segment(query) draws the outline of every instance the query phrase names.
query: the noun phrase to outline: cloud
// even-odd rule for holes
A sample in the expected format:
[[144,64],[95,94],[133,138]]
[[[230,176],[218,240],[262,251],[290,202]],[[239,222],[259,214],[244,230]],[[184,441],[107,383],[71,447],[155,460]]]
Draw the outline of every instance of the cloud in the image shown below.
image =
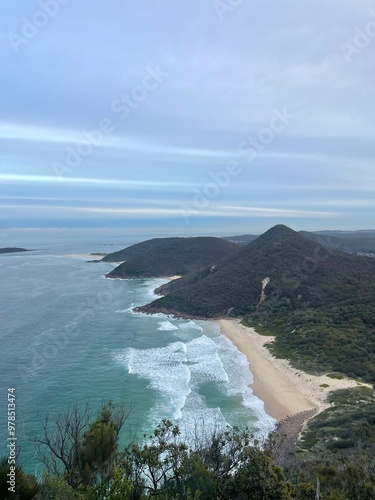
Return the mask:
[[[144,0],[132,3],[114,2],[110,9],[102,1],[70,2],[16,54],[10,45],[8,32],[21,33],[24,18],[31,19],[40,5],[20,0],[3,6],[3,33],[0,39],[0,53],[2,61],[2,116],[0,124],[0,202],[3,206],[2,223],[10,226],[23,218],[31,225],[31,213],[53,225],[53,217],[68,225],[95,224],[97,217],[110,224],[110,218],[143,218],[154,223],[175,217],[174,230],[178,230],[182,223],[177,214],[180,203],[190,203],[195,193],[212,181],[212,174],[224,170],[229,161],[239,162],[243,171],[191,222],[198,230],[218,228],[217,216],[228,229],[245,223],[246,218],[265,218],[264,229],[277,218],[287,222],[301,217],[309,227],[332,219],[332,226],[346,223],[338,215],[345,213],[352,227],[359,227],[366,221],[369,195],[375,186],[373,163],[375,153],[373,107],[375,101],[373,39],[348,63],[342,51],[342,43],[352,40],[357,28],[365,27],[371,18],[371,0],[339,0],[308,2],[288,0],[281,5],[269,0],[242,1],[220,19],[211,0],[200,2],[166,0],[162,7]],[[74,148],[105,118],[112,119],[116,129],[77,166],[64,175],[56,176],[52,164],[66,162],[67,148]],[[137,104],[126,119],[120,120],[111,107],[111,102],[140,85],[149,65],[158,66],[169,75],[158,88]],[[268,126],[275,109],[287,109],[296,119],[250,162],[239,153],[239,144]]]
[[127,188],[145,188],[154,187],[152,188],[175,187],[192,186],[192,184],[179,181],[166,181],[144,180],[111,179],[99,178],[62,177],[53,176],[33,175],[5,174],[0,174],[0,181],[20,183],[51,184],[75,184],[82,185],[117,186],[123,186]]

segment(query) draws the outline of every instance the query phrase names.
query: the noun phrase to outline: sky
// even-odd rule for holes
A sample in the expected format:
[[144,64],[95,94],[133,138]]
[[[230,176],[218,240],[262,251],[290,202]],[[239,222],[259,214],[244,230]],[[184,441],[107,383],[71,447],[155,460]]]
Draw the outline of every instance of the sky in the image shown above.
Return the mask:
[[131,235],[224,235],[262,232],[281,222],[297,230],[348,229],[374,229],[375,93],[375,2],[363,0],[173,0],[132,2],[123,0],[19,0],[2,4],[0,29],[1,84],[0,90],[0,236],[16,231],[88,230],[111,229]]

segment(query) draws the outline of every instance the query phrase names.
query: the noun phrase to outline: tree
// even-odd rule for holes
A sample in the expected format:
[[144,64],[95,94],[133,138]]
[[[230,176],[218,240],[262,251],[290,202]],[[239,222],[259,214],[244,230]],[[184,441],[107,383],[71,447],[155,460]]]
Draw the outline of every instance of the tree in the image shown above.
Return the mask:
[[[293,486],[285,480],[282,470],[273,464],[269,455],[260,449],[248,430],[240,431],[236,428],[222,433],[214,433],[204,444],[198,440],[199,447],[189,446],[182,442],[179,429],[168,420],[164,420],[143,445],[135,444],[125,450],[117,472],[120,479],[110,483],[110,491],[126,487],[129,495],[122,498],[140,499],[154,496],[165,499],[208,500],[219,498],[225,500],[250,498],[256,500],[291,500]],[[128,486],[134,487],[131,491]]]
[[179,482],[180,469],[185,458],[187,450],[187,446],[179,440],[180,432],[178,427],[173,425],[171,421],[167,420],[163,420],[161,424],[157,426],[153,435],[148,437],[146,444],[134,444],[124,451],[121,464],[126,475],[137,490],[143,489],[154,494],[162,487],[173,481]]
[[111,476],[116,456],[119,432],[124,422],[124,413],[118,421],[114,416],[112,406],[110,403],[102,407],[101,415],[90,425],[88,431],[84,434],[80,449],[80,460],[83,471],[83,484],[87,485],[107,482]]
[[112,471],[115,458],[117,452],[118,436],[121,429],[132,409],[126,410],[123,405],[116,407],[109,402],[103,405],[96,419],[92,421],[91,412],[88,404],[82,407],[76,404],[72,406],[65,412],[58,413],[51,419],[48,414],[42,422],[43,434],[33,439],[38,455],[49,473],[53,475],[66,477],[69,485],[75,488],[81,485],[97,484],[108,480]]
[[292,498],[293,485],[285,480],[284,474],[281,468],[273,464],[268,454],[253,446],[246,446],[241,453],[241,465],[236,470],[233,475],[228,476],[225,489],[226,499],[235,498],[239,500],[244,500],[248,499],[257,500],[287,500]]

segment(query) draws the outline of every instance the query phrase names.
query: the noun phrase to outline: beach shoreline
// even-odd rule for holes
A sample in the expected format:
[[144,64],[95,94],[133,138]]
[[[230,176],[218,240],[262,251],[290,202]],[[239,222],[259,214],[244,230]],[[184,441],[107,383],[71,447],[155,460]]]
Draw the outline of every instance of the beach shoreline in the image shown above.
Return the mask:
[[[94,259],[100,257],[104,257],[104,255],[101,256],[89,253],[82,253],[78,254],[66,254],[62,255],[63,257],[72,258],[90,259]],[[93,262],[97,262],[101,260],[97,259],[95,260],[91,261]]]
[[250,370],[253,376],[253,383],[249,385],[255,396],[262,400],[267,414],[280,421],[302,413],[306,415],[306,420],[329,407],[327,396],[331,391],[346,388],[358,387],[360,385],[366,385],[350,379],[333,379],[324,375],[315,376],[292,367],[288,360],[275,358],[266,346],[266,344],[273,341],[275,337],[259,335],[253,328],[242,325],[239,320],[231,319],[219,319],[221,333],[231,340],[234,345],[247,357]]

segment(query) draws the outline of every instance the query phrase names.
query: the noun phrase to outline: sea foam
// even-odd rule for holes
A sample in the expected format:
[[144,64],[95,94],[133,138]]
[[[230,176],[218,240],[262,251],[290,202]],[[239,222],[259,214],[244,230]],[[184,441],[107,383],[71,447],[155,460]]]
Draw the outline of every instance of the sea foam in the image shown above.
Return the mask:
[[160,331],[174,331],[179,329],[169,321],[158,322],[159,326],[160,325],[158,329]]
[[249,409],[258,422],[256,426],[258,429],[258,435],[266,435],[275,428],[276,421],[265,412],[263,401],[256,397],[249,386],[253,383],[253,376],[250,370],[248,361],[246,356],[241,352],[237,348],[229,339],[222,335],[214,337],[214,341],[218,348],[218,353],[223,364],[224,369],[228,375],[228,382],[226,389],[228,396],[237,396],[241,397],[243,406]]
[[[258,435],[264,435],[274,428],[275,420],[266,414],[263,402],[254,396],[249,386],[253,381],[246,357],[234,345],[229,339],[219,334],[215,324],[201,322],[201,326],[193,321],[177,320],[161,314],[163,320],[155,321],[155,328],[160,331],[170,331],[172,342],[166,346],[147,349],[125,348],[115,359],[122,364],[129,373],[149,381],[149,387],[157,391],[156,401],[148,416],[149,426],[156,426],[163,418],[169,418],[178,423],[186,436],[194,432],[200,425],[205,433],[226,429],[230,425],[235,425],[247,421]],[[220,407],[220,402],[215,406],[211,406],[206,399],[205,392],[210,390],[210,384],[214,384],[217,395],[222,394],[223,401],[230,397],[233,404]],[[221,401],[219,397],[212,401]],[[200,334],[203,330],[208,335]]]
[[181,322],[181,325],[180,323],[179,328],[184,329],[191,329],[198,330],[202,332],[203,332],[203,328],[195,322],[193,321],[189,321],[187,322]]
[[189,394],[190,371],[186,365],[186,345],[181,342],[174,342],[165,347],[145,349],[126,348],[121,355],[116,355],[116,360],[124,364],[129,373],[140,377],[149,380],[149,387],[159,392],[158,402],[152,410],[153,420],[156,424],[168,416],[177,419],[181,416],[180,412],[185,403],[186,396]]

